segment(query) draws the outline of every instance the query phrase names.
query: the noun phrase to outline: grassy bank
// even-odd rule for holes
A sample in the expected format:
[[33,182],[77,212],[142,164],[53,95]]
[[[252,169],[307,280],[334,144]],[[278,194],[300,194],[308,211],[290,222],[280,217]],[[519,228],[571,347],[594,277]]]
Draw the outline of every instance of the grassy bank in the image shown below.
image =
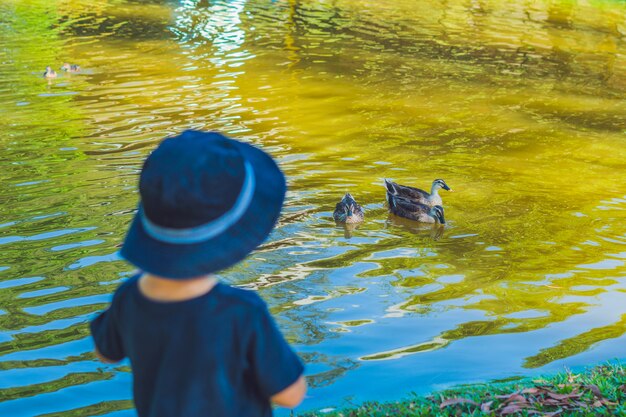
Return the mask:
[[369,402],[354,408],[339,410],[327,413],[314,412],[302,415],[302,417],[322,416],[327,417],[437,416],[536,416],[555,417],[578,416],[626,416],[626,371],[622,365],[617,362],[592,368],[582,373],[565,372],[556,375],[532,379],[525,379],[513,382],[462,386],[425,397],[413,397],[402,401],[386,403]]

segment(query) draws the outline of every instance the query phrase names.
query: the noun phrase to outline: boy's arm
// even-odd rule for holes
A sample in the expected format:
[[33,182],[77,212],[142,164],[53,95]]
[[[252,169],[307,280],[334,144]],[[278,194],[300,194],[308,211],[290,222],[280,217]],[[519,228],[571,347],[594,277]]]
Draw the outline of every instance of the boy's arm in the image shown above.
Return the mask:
[[271,401],[276,404],[280,406],[289,408],[293,408],[299,405],[302,401],[306,392],[307,388],[306,382],[304,377],[300,376],[295,382],[288,387],[276,394],[271,397]]

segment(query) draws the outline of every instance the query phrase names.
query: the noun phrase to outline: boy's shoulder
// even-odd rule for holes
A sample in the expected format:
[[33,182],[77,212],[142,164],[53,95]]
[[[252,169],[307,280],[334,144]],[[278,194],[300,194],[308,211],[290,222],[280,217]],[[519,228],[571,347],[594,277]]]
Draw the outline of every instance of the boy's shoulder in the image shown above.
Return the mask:
[[116,290],[115,295],[127,293],[128,292],[137,285],[138,280],[140,279],[141,275],[140,273],[136,273],[127,278],[128,279],[123,280]]
[[138,273],[133,275],[121,282],[121,283],[113,293],[113,298],[112,303],[118,303],[127,298],[129,293],[137,286],[137,282],[142,275]]

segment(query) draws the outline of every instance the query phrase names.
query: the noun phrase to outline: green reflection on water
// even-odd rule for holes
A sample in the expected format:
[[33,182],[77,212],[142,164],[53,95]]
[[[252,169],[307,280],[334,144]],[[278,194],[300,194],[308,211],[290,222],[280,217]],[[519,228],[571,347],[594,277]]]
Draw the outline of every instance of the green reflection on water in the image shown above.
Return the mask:
[[83,407],[65,412],[59,412],[43,414],[41,417],[82,417],[86,415],[93,416],[104,415],[115,411],[128,410],[134,407],[132,400],[118,400],[116,401],[109,401],[103,402],[86,407]]

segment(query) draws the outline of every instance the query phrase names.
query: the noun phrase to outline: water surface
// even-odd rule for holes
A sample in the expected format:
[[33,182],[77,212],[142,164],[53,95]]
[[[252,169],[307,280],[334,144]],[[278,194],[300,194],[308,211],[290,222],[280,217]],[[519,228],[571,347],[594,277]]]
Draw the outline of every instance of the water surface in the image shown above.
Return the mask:
[[[290,180],[285,212],[271,238],[245,262],[222,274],[223,281],[257,290],[269,304],[282,330],[306,363],[311,392],[300,410],[339,406],[368,399],[388,400],[458,384],[538,374],[624,357],[626,322],[626,42],[626,4],[606,1],[435,1],[419,0],[251,1],[7,0],[0,8],[0,416],[132,416],[129,364],[105,365],[94,359],[86,322],[109,303],[111,293],[133,270],[118,257],[119,246],[137,203],[137,175],[147,154],[163,138],[189,128],[218,130],[261,147],[276,157]],[[443,195],[448,223],[443,231],[388,216],[384,203],[383,178],[426,188],[434,178],[443,178],[455,191]],[[367,209],[365,224],[348,232],[331,221],[333,206],[347,190]],[[40,77],[46,64],[58,68],[65,62],[81,64],[82,72],[47,81]]]

